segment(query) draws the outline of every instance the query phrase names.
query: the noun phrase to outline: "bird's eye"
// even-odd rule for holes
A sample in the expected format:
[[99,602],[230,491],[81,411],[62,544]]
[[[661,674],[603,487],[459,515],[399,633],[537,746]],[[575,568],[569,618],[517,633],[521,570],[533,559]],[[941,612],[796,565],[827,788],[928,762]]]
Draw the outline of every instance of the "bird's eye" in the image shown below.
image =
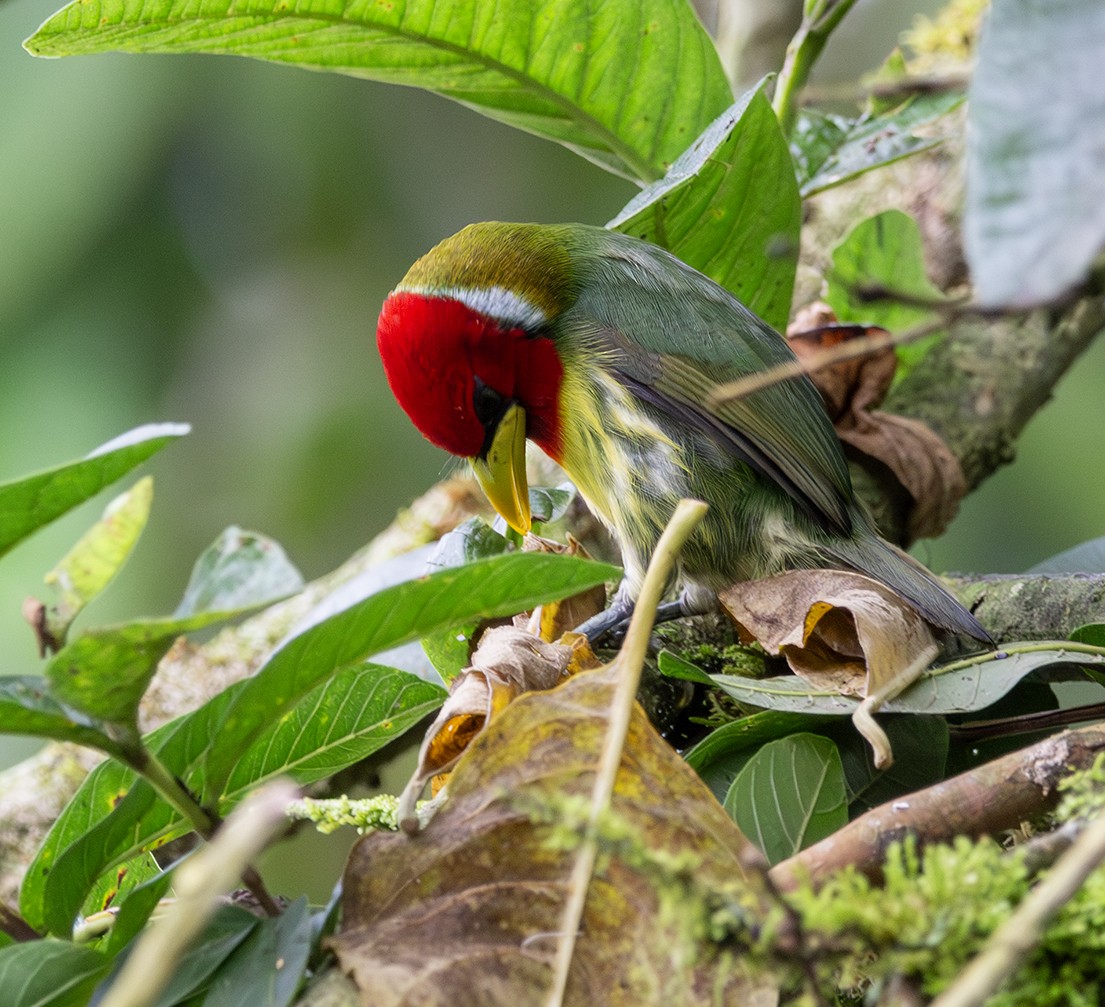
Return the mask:
[[492,388],[484,383],[479,377],[474,377],[473,408],[478,420],[484,427],[488,427],[496,423],[501,417],[504,411],[505,403],[504,397]]

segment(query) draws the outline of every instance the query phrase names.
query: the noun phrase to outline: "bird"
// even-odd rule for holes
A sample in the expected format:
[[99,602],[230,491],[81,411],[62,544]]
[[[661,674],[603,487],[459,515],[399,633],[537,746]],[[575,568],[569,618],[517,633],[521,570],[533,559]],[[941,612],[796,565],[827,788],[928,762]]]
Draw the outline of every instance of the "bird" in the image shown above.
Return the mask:
[[600,628],[627,617],[635,604],[651,552],[680,498],[697,498],[709,504],[706,516],[684,546],[678,563],[679,613],[694,614],[716,606],[716,592],[733,584],[795,569],[826,568],[855,570],[885,584],[947,637],[990,641],[986,630],[920,563],[880,537],[855,496],[843,451],[815,385],[804,375],[763,387],[742,398],[718,402],[710,394],[722,384],[795,359],[784,338],[720,285],[653,243],[593,225],[485,222],[468,225],[421,256],[382,304],[376,340],[387,382],[401,407],[428,441],[469,462],[487,498],[510,527],[523,534],[532,526],[525,463],[527,439],[560,465],[621,548],[623,577]]

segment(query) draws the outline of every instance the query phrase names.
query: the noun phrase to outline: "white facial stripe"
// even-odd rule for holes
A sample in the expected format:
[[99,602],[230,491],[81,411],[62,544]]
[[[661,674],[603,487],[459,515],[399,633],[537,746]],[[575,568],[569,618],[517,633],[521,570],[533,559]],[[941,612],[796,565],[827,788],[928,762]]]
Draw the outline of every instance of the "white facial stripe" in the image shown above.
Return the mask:
[[421,287],[407,288],[410,292],[430,297],[446,297],[463,303],[470,309],[510,325],[529,330],[542,326],[547,320],[546,313],[521,295],[502,286],[483,288],[451,287]]

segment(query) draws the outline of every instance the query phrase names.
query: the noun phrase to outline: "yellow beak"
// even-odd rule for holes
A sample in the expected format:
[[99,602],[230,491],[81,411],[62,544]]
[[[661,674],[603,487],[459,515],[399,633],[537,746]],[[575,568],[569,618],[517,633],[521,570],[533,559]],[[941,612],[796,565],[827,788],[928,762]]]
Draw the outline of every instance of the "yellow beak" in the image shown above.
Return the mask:
[[521,534],[527,533],[532,525],[525,464],[526,416],[521,406],[513,404],[506,411],[499,423],[485,458],[470,458],[475,475],[490,503],[512,528]]

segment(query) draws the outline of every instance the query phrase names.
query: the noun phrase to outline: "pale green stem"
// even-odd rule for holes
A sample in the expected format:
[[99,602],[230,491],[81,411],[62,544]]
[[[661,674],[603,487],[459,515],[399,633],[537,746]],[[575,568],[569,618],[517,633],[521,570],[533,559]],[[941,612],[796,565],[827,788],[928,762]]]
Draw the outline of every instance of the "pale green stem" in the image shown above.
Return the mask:
[[807,0],[805,13],[801,27],[788,45],[784,64],[777,81],[773,105],[784,134],[789,137],[796,121],[798,108],[798,96],[808,80],[814,65],[833,31],[854,4],[855,0]]
[[626,637],[617,660],[619,674],[611,705],[610,717],[593,788],[587,830],[577,851],[568,885],[568,899],[562,916],[552,987],[546,1002],[549,1007],[561,1007],[566,989],[575,943],[598,850],[597,835],[600,821],[610,805],[657,608],[665,590],[679,550],[706,513],[707,505],[701,501],[681,500],[658,543],[651,559]]

